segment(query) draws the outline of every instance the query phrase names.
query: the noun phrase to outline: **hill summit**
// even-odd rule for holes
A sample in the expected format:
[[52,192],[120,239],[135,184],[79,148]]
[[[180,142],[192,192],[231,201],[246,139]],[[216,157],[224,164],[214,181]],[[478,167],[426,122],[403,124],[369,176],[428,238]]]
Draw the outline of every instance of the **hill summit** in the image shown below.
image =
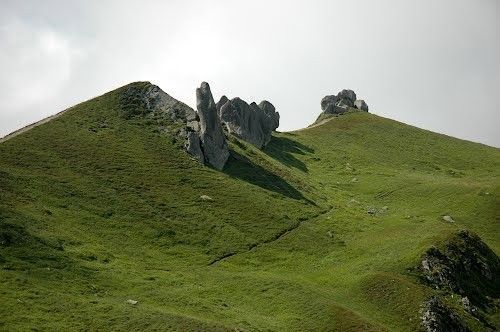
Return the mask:
[[0,330],[25,330],[292,331],[488,331],[499,326],[498,302],[500,297],[499,270],[498,202],[500,183],[500,150],[420,129],[372,114],[350,89],[324,98],[316,110],[321,117],[310,127],[290,132],[278,132],[280,116],[270,101],[251,103],[223,96],[216,103],[206,82],[197,89],[197,111],[148,82],[135,82],[84,102],[5,138],[0,144]]

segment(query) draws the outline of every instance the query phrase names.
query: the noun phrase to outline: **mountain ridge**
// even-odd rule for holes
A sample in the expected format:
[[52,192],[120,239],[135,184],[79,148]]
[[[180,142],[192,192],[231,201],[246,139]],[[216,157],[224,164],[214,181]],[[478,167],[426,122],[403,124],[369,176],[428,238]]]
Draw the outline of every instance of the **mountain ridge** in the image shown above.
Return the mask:
[[[497,225],[500,154],[498,149],[441,135],[357,110],[336,116],[319,126],[293,132],[273,133],[269,144],[261,149],[233,135],[226,135],[230,153],[226,167],[221,172],[196,162],[185,152],[181,132],[184,125],[159,112],[126,118],[120,88],[75,106],[60,116],[0,144],[0,294],[0,329],[13,330],[37,329],[260,330],[329,330],[348,331],[419,330],[445,306],[470,329],[478,332],[487,328],[460,301],[468,296],[444,289],[434,289],[421,282],[418,268],[428,248],[444,244],[465,228],[479,235],[495,254],[500,250]],[[488,325],[498,325],[499,317],[494,306],[478,310]],[[436,295],[442,305],[429,300]],[[442,219],[450,215],[453,222]]]

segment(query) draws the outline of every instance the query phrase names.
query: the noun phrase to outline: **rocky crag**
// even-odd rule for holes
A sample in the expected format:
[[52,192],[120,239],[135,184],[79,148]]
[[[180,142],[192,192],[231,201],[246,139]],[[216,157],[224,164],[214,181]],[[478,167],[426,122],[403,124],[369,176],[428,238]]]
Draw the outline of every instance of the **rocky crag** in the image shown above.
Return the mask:
[[[211,166],[219,170],[223,169],[229,157],[229,151],[226,134],[235,136],[261,149],[270,142],[272,134],[279,126],[280,115],[270,101],[264,100],[258,104],[254,102],[249,104],[238,97],[231,99],[223,95],[216,104],[208,83],[204,82],[196,89],[197,111],[171,97],[157,86],[143,81],[144,84],[130,86],[122,97],[122,103],[125,116],[130,117],[138,115],[146,115],[150,113],[165,115],[175,122],[182,124],[183,128],[178,134],[185,140],[184,148],[193,158],[200,162]],[[351,108],[368,112],[368,106],[364,100],[357,99],[355,92],[351,90],[342,90],[336,95],[325,96],[321,101],[322,112],[320,117],[325,114],[343,114]]]
[[461,230],[447,239],[442,245],[429,248],[422,257],[421,262],[418,268],[420,277],[423,283],[439,291],[438,295],[431,298],[423,305],[422,324],[426,331],[469,331],[469,329],[456,312],[445,304],[441,297],[448,294],[459,298],[464,311],[482,323],[486,329],[495,328],[485,317],[484,312],[495,306],[494,299],[500,298],[500,284],[498,278],[500,271],[500,259],[479,237],[478,235],[466,230]]
[[199,123],[188,126],[188,130],[186,138],[186,151],[196,159],[204,162],[219,170],[223,168],[229,156],[229,151],[224,132],[225,128],[228,133],[236,136],[252,144],[258,148],[262,148],[269,143],[273,131],[279,127],[279,114],[271,103],[267,101],[263,101],[258,105],[254,103],[249,104],[239,98],[229,100],[226,96],[222,96],[219,102],[215,103],[208,83],[203,82],[196,92]]
[[221,171],[229,158],[229,151],[226,134],[234,135],[252,144],[258,148],[262,148],[269,143],[273,131],[279,127],[279,114],[271,103],[267,101],[263,101],[258,105],[254,103],[249,104],[239,98],[234,98],[230,101],[225,95],[216,104],[208,83],[204,82],[196,90],[196,111],[162,91],[159,87],[148,82],[140,82],[127,88],[120,98],[123,114],[127,119],[136,116],[157,116],[171,120],[180,128],[177,132],[178,136],[185,140],[184,146],[187,152],[195,159],[200,162],[211,166]]
[[270,142],[272,131],[276,130],[279,125],[279,114],[271,103],[267,101],[263,101],[258,105],[254,102],[250,104],[239,98],[229,100],[224,95],[218,103],[220,105],[219,114],[222,123],[226,126],[229,133],[235,135],[261,149]]
[[321,101],[321,108],[324,114],[342,114],[346,112],[350,108],[355,108],[364,111],[368,112],[368,106],[364,100],[358,100],[355,91],[344,89],[336,95],[328,95],[324,97]]

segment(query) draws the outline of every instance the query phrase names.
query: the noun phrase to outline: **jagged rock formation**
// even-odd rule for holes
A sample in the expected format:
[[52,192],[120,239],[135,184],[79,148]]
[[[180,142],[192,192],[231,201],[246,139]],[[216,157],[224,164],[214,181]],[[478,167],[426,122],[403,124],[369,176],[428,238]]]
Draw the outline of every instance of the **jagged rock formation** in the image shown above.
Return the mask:
[[356,100],[357,97],[354,91],[350,90],[344,89],[336,95],[329,95],[324,97],[321,101],[321,106],[323,113],[328,114],[341,114],[345,113],[348,109],[353,107],[359,109],[363,111],[368,111],[368,106],[364,100]]
[[470,330],[456,313],[448,307],[437,297],[433,297],[424,304],[421,320],[422,324],[426,332],[468,332]]
[[272,133],[279,125],[279,115],[275,110],[274,106],[270,102],[266,101],[261,102],[260,106],[253,102],[249,105],[243,100],[239,98],[235,98],[225,102],[220,108],[219,112],[221,121],[225,124],[228,129],[229,133],[235,135],[259,148],[263,147],[269,143]]
[[200,120],[200,135],[201,147],[204,156],[204,160],[218,170],[222,170],[229,156],[229,152],[228,147],[217,112],[215,103],[208,83],[203,82],[200,87],[196,91],[198,113]]
[[453,236],[446,242],[442,248],[433,247],[427,250],[422,259],[420,269],[424,280],[434,288],[450,290],[463,296],[467,296],[471,303],[479,307],[483,308],[489,305],[490,298],[496,298],[500,297],[500,284],[498,281],[498,275],[500,275],[500,259],[477,235],[463,229]]
[[[279,125],[279,115],[272,104],[267,101],[263,101],[258,105],[254,103],[249,104],[238,98],[230,100],[224,95],[216,105],[211,92],[209,84],[204,81],[196,91],[197,101],[197,112],[172,97],[163,91],[159,87],[148,82],[137,82],[127,87],[121,97],[121,104],[124,117],[128,118],[136,116],[148,116],[152,115],[170,119],[178,125],[173,125],[174,129],[185,141],[184,147],[187,152],[200,162],[208,164],[221,171],[229,158],[229,151],[222,125],[222,122],[229,132],[260,148],[266,145],[271,140],[271,134]],[[168,131],[173,129],[170,127],[161,129]],[[184,126],[179,130],[179,124]]]

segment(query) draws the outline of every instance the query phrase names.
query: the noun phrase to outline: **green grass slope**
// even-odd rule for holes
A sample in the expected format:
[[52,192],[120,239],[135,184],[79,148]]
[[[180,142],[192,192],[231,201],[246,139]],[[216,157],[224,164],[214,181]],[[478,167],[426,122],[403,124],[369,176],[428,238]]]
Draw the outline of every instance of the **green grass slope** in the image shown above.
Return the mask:
[[[233,153],[223,173],[195,163],[182,149],[175,124],[160,115],[130,114],[130,105],[123,105],[124,87],[73,107],[57,118],[10,139],[0,144],[0,330],[243,330],[312,331],[323,330],[350,331],[412,331],[420,329],[421,304],[438,291],[424,285],[415,274],[421,256],[431,245],[440,243],[463,227],[475,232],[498,254],[500,247],[499,226],[500,150],[440,135],[366,113],[356,112],[324,121],[321,125],[294,132],[275,134],[263,152],[233,137],[229,141]],[[472,330],[482,330],[485,326],[461,312]],[[498,324],[498,314],[487,312],[488,320]],[[457,299],[445,294],[451,306],[458,306]],[[456,223],[443,222],[442,215],[451,215]],[[128,298],[139,302],[135,305],[127,303]],[[212,200],[199,199],[203,195],[211,196]]]

